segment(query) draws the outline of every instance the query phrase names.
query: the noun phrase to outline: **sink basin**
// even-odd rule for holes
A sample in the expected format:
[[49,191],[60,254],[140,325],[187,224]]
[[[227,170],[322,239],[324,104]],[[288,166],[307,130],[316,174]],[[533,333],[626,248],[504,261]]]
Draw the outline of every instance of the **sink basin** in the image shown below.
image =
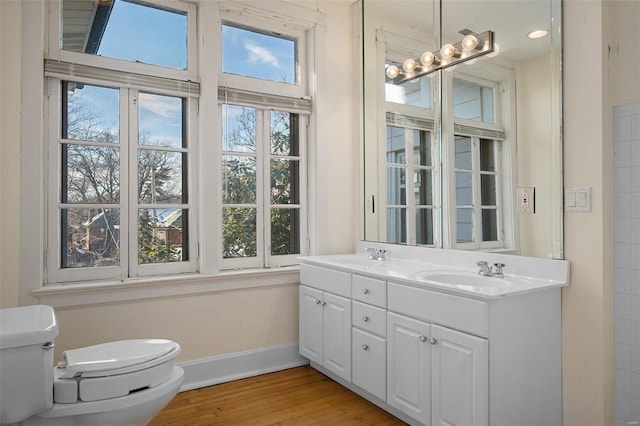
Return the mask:
[[423,281],[427,281],[457,286],[474,287],[505,287],[509,285],[509,279],[493,277],[489,277],[471,273],[454,271],[450,272],[434,271],[424,271],[416,274],[416,279]]

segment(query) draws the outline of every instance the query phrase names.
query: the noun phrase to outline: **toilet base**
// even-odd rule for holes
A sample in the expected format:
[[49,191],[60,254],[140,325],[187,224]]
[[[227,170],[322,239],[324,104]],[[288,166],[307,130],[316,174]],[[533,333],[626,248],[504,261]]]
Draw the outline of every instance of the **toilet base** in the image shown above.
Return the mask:
[[145,426],[168,404],[178,392],[184,380],[184,372],[182,368],[176,366],[171,377],[165,382],[157,386],[136,392],[123,397],[91,402],[79,402],[71,404],[55,404],[51,409],[18,423],[19,426]]

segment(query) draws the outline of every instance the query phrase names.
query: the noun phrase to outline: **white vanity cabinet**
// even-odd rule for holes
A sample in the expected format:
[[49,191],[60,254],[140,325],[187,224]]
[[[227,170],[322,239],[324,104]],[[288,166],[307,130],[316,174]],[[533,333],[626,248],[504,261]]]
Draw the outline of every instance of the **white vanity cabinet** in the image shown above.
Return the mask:
[[[304,275],[301,270],[301,282],[306,282],[315,287],[301,285],[299,289],[299,351],[301,355],[318,364],[345,380],[351,381],[351,338],[352,334],[351,325],[350,274],[322,268],[309,267]],[[323,289],[332,289],[340,294],[331,293]]]

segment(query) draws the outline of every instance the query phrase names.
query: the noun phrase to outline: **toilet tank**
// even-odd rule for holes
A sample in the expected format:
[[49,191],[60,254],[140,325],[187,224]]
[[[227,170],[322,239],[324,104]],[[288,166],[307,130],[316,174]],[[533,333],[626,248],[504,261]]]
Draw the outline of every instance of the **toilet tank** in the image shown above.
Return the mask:
[[58,328],[52,307],[41,305],[0,309],[0,423],[15,423],[53,407],[53,340],[58,334]]

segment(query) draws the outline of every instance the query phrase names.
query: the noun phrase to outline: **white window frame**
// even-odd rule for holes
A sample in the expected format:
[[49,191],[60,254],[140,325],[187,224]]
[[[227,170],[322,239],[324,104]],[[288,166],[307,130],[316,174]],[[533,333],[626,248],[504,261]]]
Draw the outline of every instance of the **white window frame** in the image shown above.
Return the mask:
[[176,0],[143,0],[135,2],[143,4],[154,5],[159,7],[183,12],[187,14],[187,69],[183,70],[155,65],[148,64],[84,53],[65,50],[61,48],[62,26],[62,0],[50,0],[48,43],[48,57],[53,60],[108,69],[117,69],[128,72],[157,77],[197,81],[198,62],[197,41],[196,5]]
[[[146,86],[143,90],[115,85],[99,79],[55,76],[50,76],[45,79],[48,95],[45,113],[48,117],[47,128],[48,142],[47,146],[48,158],[47,223],[46,229],[47,239],[46,252],[45,283],[52,284],[86,281],[115,280],[123,281],[148,276],[196,272],[198,261],[197,202],[193,176],[197,164],[194,160],[197,150],[193,141],[197,140],[196,112],[197,99],[195,95],[177,91],[172,92],[165,89],[154,90]],[[77,141],[61,139],[62,107],[62,84],[63,80],[119,89],[120,143],[90,143],[96,145],[120,148],[120,202],[112,206],[120,210],[120,266],[62,268],[61,238],[60,207],[62,169],[61,146],[67,142],[73,144]],[[140,91],[179,97],[186,99],[186,106],[187,148],[172,148],[171,151],[187,153],[187,203],[171,205],[172,208],[189,209],[188,228],[189,259],[185,261],[148,264],[138,264],[138,213],[139,203],[135,189],[138,181],[137,152],[139,147],[148,148],[152,146],[138,144],[138,117],[137,96]],[[70,207],[89,208],[93,205],[64,203]],[[158,208],[170,206],[158,204]],[[161,146],[152,148],[162,150]],[[128,164],[136,165],[129,168]]]

